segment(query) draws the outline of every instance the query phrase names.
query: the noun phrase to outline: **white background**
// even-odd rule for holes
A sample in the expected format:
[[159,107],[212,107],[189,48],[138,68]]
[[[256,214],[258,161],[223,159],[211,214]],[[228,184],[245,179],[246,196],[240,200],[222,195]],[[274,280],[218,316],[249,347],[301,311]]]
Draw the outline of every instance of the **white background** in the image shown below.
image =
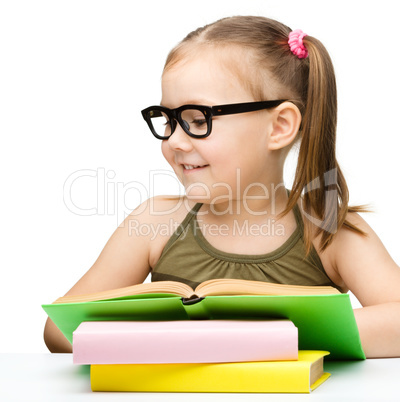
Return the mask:
[[[400,100],[398,12],[394,1],[271,1],[267,0],[191,1],[32,1],[2,0],[0,4],[0,124],[1,204],[0,307],[1,311],[0,352],[46,352],[42,337],[46,316],[40,307],[65,293],[94,262],[109,237],[127,212],[152,195],[177,193],[181,190],[171,173],[155,175],[158,170],[171,171],[162,157],[159,142],[152,137],[140,115],[140,110],[160,100],[160,76],[167,52],[191,30],[225,16],[239,14],[268,16],[280,20],[294,29],[299,28],[321,40],[329,50],[336,69],[339,94],[338,158],[349,184],[352,204],[370,203],[376,212],[364,216],[378,234],[395,260],[400,263],[398,199],[399,189]],[[92,215],[79,214],[64,203],[64,190],[70,183],[71,199],[81,210],[95,209]],[[289,168],[286,176],[289,183],[293,173]],[[80,172],[89,175],[73,181]]]

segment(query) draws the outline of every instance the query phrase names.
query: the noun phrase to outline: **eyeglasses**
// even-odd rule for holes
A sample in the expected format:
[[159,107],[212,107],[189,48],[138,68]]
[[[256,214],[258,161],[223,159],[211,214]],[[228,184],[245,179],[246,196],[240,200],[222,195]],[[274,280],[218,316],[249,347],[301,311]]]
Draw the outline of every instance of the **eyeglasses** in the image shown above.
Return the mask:
[[160,140],[166,140],[173,134],[177,126],[177,122],[190,137],[197,138],[204,138],[210,135],[212,128],[212,117],[217,116],[243,113],[272,108],[274,108],[287,100],[272,100],[266,101],[241,103],[220,105],[216,106],[188,105],[181,106],[175,109],[171,109],[161,106],[151,106],[141,111],[143,118],[147,123],[153,135]]

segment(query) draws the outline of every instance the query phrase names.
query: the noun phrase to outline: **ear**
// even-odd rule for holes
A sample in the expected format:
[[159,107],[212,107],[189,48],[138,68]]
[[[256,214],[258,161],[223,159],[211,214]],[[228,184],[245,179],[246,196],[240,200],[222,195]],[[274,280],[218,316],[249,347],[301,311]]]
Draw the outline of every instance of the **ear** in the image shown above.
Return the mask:
[[270,136],[270,140],[268,146],[269,150],[276,150],[284,148],[292,143],[295,139],[299,130],[302,118],[299,109],[294,103],[289,102],[285,102],[274,109],[272,116],[273,116],[273,128]]

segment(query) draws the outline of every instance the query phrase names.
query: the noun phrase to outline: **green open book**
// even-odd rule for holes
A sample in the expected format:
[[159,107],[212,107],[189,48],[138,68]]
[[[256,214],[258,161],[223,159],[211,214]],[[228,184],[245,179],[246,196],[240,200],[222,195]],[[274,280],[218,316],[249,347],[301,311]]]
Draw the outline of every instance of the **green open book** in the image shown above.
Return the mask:
[[278,285],[261,282],[230,279],[219,279],[205,282],[194,290],[187,285],[175,282],[154,282],[88,295],[63,297],[50,304],[42,305],[43,309],[72,344],[72,332],[84,321],[151,320],[225,319],[253,319],[286,318],[291,320],[298,329],[300,350],[325,350],[330,352],[329,359],[365,359],[354,315],[348,294],[342,294],[330,287]]

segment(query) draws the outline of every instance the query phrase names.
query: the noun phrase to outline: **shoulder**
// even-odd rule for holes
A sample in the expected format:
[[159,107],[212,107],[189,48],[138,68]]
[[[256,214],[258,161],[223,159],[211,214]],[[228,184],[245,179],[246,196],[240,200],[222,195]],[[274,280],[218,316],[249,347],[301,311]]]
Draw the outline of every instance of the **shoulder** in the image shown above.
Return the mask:
[[169,220],[182,220],[196,204],[190,201],[184,196],[178,196],[160,195],[148,199],[132,211],[126,219],[126,221],[138,220],[143,223],[149,222],[147,223],[161,222]]
[[[395,299],[400,285],[400,269],[391,257],[378,236],[364,219],[357,213],[347,213],[346,221],[360,229],[364,234],[358,233],[344,226],[339,229],[332,242],[320,256],[334,282],[343,287],[352,291],[363,305],[378,304]],[[318,238],[315,244],[318,248]]]
[[357,213],[348,213],[345,221],[359,229],[363,233],[358,233],[344,225],[336,233],[330,245],[326,250],[326,254],[330,257],[330,262],[338,269],[355,256],[361,253],[361,252],[369,254],[378,250],[382,253],[385,251],[383,245],[377,235],[365,220]]
[[174,196],[163,195],[150,198],[141,204],[125,219],[124,224],[134,235],[143,238],[149,246],[149,261],[151,268],[156,264],[168,240],[179,226],[196,203],[189,200],[184,196]]

